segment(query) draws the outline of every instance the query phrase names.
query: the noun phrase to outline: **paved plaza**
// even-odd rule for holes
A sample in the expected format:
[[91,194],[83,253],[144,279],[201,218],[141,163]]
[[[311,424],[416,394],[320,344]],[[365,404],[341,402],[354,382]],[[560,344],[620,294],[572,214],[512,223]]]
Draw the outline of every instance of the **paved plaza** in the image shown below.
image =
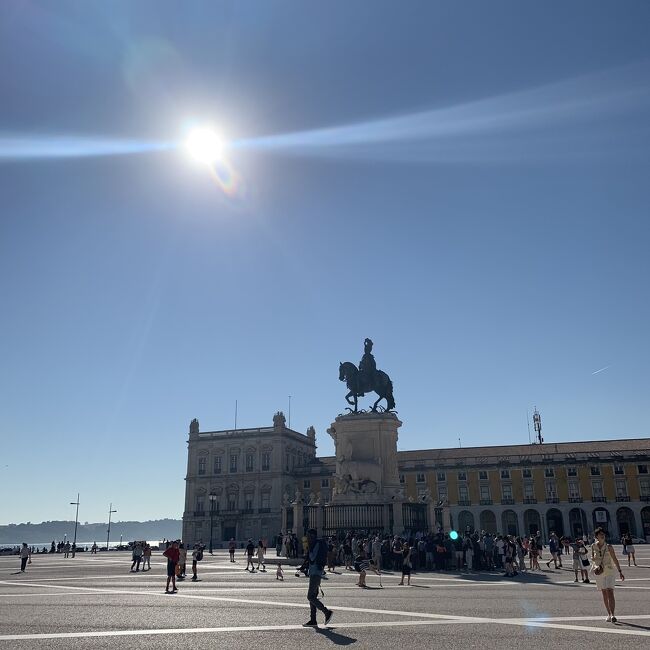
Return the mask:
[[453,648],[520,647],[532,641],[538,647],[573,649],[580,647],[642,649],[650,647],[650,546],[637,546],[639,567],[624,568],[626,582],[616,588],[618,624],[607,623],[601,598],[594,585],[575,584],[570,570],[549,571],[507,579],[496,573],[462,574],[455,572],[414,574],[411,587],[398,587],[399,577],[386,572],[382,577],[383,589],[376,576],[368,576],[369,590],[355,587],[356,573],[342,571],[323,582],[324,602],[335,611],[330,626],[316,629],[305,629],[300,625],[308,619],[307,579],[294,577],[295,568],[285,566],[285,582],[276,581],[275,565],[267,565],[267,573],[245,573],[245,559],[239,549],[236,564],[230,563],[224,550],[200,562],[200,582],[183,581],[176,595],[165,595],[165,564],[159,552],[153,556],[151,572],[130,573],[130,554],[82,554],[68,561],[61,555],[35,556],[24,574],[17,573],[20,559],[15,556],[0,558],[0,648],[175,648],[252,647],[322,648],[348,644],[359,648],[440,647]]

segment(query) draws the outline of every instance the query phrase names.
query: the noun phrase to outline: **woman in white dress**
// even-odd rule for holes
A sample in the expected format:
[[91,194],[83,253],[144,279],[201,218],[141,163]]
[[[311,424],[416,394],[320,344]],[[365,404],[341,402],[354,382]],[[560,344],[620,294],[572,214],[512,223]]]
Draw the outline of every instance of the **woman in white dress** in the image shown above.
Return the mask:
[[624,580],[620,565],[612,546],[606,543],[606,538],[604,530],[599,527],[594,531],[595,543],[591,545],[592,570],[595,576],[597,588],[601,591],[603,599],[608,615],[606,621],[616,623],[614,590],[617,570],[622,581]]

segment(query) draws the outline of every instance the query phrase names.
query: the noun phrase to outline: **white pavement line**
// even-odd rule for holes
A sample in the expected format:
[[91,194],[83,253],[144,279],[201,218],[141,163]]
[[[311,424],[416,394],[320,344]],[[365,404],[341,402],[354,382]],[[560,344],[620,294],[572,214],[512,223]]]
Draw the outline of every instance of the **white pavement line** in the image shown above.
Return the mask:
[[650,631],[629,629],[616,626],[608,627],[592,627],[580,625],[571,625],[556,623],[541,622],[533,620],[525,621],[499,620],[492,621],[493,622],[500,624],[528,627],[533,627],[559,629],[584,632],[589,632],[611,634],[616,634],[640,636],[650,636]]
[[[99,631],[85,632],[52,633],[19,634],[0,635],[0,641],[43,640],[53,639],[132,636],[183,634],[193,634],[227,632],[272,631],[303,631],[307,633],[313,633],[311,629],[298,625],[290,625],[260,626],[240,626],[201,628],[179,628]],[[322,630],[332,630],[346,628],[379,627],[387,627],[423,625],[461,624],[475,621],[437,620],[426,620],[424,621],[397,621],[357,622],[343,623],[325,628],[318,627]],[[483,619],[476,619],[477,624]]]

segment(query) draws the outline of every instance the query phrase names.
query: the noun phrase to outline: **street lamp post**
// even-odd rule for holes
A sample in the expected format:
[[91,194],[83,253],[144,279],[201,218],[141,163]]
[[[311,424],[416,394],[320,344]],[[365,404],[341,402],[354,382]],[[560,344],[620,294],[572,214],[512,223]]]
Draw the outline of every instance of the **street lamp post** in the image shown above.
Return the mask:
[[112,510],[112,502],[109,506],[108,522],[107,537],[107,544],[106,549],[108,553],[109,550],[110,531],[111,519],[111,514],[117,512],[117,510]]
[[217,494],[209,494],[210,510],[210,539],[209,552],[212,556],[213,552],[213,528],[214,512],[217,498]]
[[76,552],[76,542],[78,522],[79,501],[80,501],[79,497],[79,493],[78,493],[76,502],[70,502],[70,505],[76,505],[76,512],[75,521],[74,536],[72,548],[72,556],[74,559]]

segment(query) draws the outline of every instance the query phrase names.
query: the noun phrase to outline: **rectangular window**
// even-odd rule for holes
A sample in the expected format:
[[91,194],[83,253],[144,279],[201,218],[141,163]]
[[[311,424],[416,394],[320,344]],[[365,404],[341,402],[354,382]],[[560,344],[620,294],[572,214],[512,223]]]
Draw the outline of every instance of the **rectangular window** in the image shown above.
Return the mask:
[[578,481],[568,481],[568,496],[572,499],[576,499],[580,498],[580,490]]
[[462,472],[458,472],[458,481],[465,481],[467,480],[467,476],[465,471],[460,471]]
[[534,490],[534,484],[529,482],[525,483],[524,484],[524,498],[529,499],[531,499],[535,497]]
[[489,485],[481,485],[480,488],[480,499],[483,500],[488,500],[491,498],[490,495],[490,489]]
[[249,453],[247,454],[246,455],[246,472],[250,472],[254,471],[254,454],[250,453]]
[[567,468],[567,476],[570,477],[577,477],[577,469],[575,466],[571,466]]
[[650,497],[650,479],[646,478],[639,479],[640,491],[640,495],[643,497]]
[[546,467],[548,468],[545,468],[544,473],[545,478],[554,478],[555,474],[554,472],[554,468],[550,467]]
[[215,456],[213,462],[213,470],[214,474],[221,474],[222,470],[222,457],[220,456]]
[[479,470],[479,479],[482,480],[488,480],[488,472],[485,470]]
[[261,497],[261,508],[264,509],[269,509],[270,507],[270,492],[262,492]]
[[546,499],[553,499],[557,498],[557,493],[556,484],[554,480],[546,480],[545,485]]
[[265,451],[262,455],[262,471],[268,471],[270,468],[270,453]]
[[230,473],[237,473],[238,458],[236,454],[232,454],[230,457]]
[[437,472],[437,481],[440,482],[445,482],[446,480],[446,473],[444,472]]
[[626,498],[628,495],[626,479],[616,479],[616,498]]
[[600,467],[598,466],[590,466],[590,475],[593,476],[600,476],[601,472],[600,471]]
[[219,504],[218,500],[215,495],[213,499],[213,495],[210,495],[209,498],[210,510],[214,512],[218,512],[219,510]]
[[228,510],[233,511],[237,509],[237,499],[236,495],[233,494],[228,496]]
[[592,483],[592,498],[603,498],[603,484],[601,480],[593,480]]
[[303,479],[303,489],[310,489],[311,487],[311,482],[309,479],[305,479],[304,481]]
[[638,472],[640,474],[648,474],[648,465],[644,464],[637,466]]
[[523,468],[522,471],[522,477],[525,478],[532,478],[532,470],[529,468]]
[[416,478],[416,482],[419,483],[424,483],[425,481],[425,474],[423,473],[417,473]]
[[624,466],[622,465],[614,465],[614,474],[617,475],[624,475]]
[[197,496],[196,501],[196,510],[199,512],[204,512],[205,504],[205,497],[203,496]]
[[447,500],[448,496],[447,487],[446,485],[439,485],[438,488],[438,496],[439,500]]
[[329,479],[327,478],[323,479],[321,479],[321,488],[329,488]]
[[501,479],[504,479],[509,480],[510,478],[510,470],[508,469],[502,469],[500,473]]
[[205,475],[206,473],[206,457],[200,457],[198,460],[198,474],[201,475]]
[[249,511],[253,509],[253,498],[252,494],[246,494],[245,499],[245,509]]
[[399,474],[399,480],[400,484],[404,484],[405,482],[405,475],[403,474]]
[[512,500],[513,497],[512,486],[511,484],[503,484],[502,487],[502,498],[505,500]]
[[467,485],[462,484],[458,486],[458,490],[459,500],[465,502],[469,500],[469,496],[468,489]]

